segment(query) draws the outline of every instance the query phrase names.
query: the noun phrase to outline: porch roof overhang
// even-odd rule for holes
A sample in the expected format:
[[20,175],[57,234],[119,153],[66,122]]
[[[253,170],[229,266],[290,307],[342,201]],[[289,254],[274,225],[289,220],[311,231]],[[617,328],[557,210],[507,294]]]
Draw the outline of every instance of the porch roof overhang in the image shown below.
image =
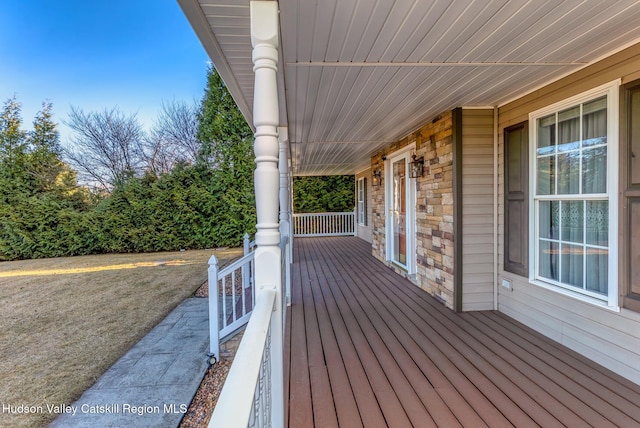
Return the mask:
[[[281,126],[288,126],[293,175],[353,174],[370,166],[370,157],[390,143],[399,140],[442,112],[458,107],[494,107],[503,105],[640,41],[640,2],[629,0],[610,2],[595,1],[515,0],[434,0],[429,2],[417,0],[376,1],[372,0],[279,0],[281,49],[278,78]],[[250,0],[177,0],[248,122],[252,125],[254,82],[250,33]]]

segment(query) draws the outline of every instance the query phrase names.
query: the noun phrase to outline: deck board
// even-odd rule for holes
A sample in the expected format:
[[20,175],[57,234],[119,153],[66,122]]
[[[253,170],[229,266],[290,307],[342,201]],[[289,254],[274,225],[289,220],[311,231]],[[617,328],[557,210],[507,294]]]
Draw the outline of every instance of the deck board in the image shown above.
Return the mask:
[[[530,409],[530,416],[538,423],[543,426],[551,426],[560,422],[566,426],[582,426],[589,423],[582,418],[580,413],[575,411],[568,412],[571,397],[565,396],[557,397],[562,391],[558,389],[543,376],[539,376],[531,366],[519,364],[514,355],[495,345],[487,346],[490,339],[476,331],[465,323],[462,317],[449,311],[430,299],[419,299],[420,307],[437,311],[440,316],[429,315],[431,323],[443,323],[445,319],[454,329],[448,328],[451,334],[447,341],[458,350],[462,350],[466,358],[482,371],[509,389],[509,395],[524,408]],[[415,294],[413,289],[401,290],[407,294]],[[545,406],[540,405],[539,401],[545,401]],[[554,389],[555,394],[550,393],[548,389]]]
[[[587,421],[596,426],[633,426],[635,420],[623,413],[623,409],[614,407],[609,401],[615,398],[607,394],[614,394],[612,391],[604,395],[599,393],[603,390],[600,384],[592,383],[591,388],[583,386],[578,382],[585,377],[576,373],[572,376],[566,373],[571,371],[571,367],[565,363],[558,360],[552,364],[545,362],[541,356],[537,356],[527,348],[527,343],[517,338],[508,339],[500,333],[500,326],[491,323],[489,319],[485,325],[479,318],[469,317],[475,321],[473,325],[493,340],[496,345],[504,347],[506,351],[514,355],[519,359],[520,365],[528,365],[535,369],[548,391],[558,397],[563,397],[562,401],[569,407],[574,409]],[[554,379],[555,383],[551,382],[549,376]],[[555,367],[564,367],[565,371]],[[589,407],[584,403],[590,403]]]
[[290,353],[288,359],[285,355],[285,368],[289,368],[285,377],[290,382],[284,389],[289,391],[288,410],[287,418],[289,426],[313,426],[313,408],[311,397],[308,356],[306,342],[304,307],[302,300],[302,281],[300,269],[292,269],[292,280],[291,305],[288,316],[290,329],[285,336],[289,338],[290,342],[284,346]]
[[[381,320],[371,302],[367,300],[364,292],[368,291],[359,277],[350,275],[348,279],[333,277],[336,282],[343,281],[341,288],[334,284],[334,288],[341,290],[345,301],[351,306],[352,312],[357,319],[382,368],[392,383],[398,397],[406,409],[413,426],[437,426],[438,423],[453,427],[460,426],[457,419],[438,395],[432,385],[418,380],[422,376],[422,372],[391,331]],[[326,263],[326,269],[330,272],[335,272],[345,268],[341,263],[345,261],[334,260],[334,263]]]
[[[323,323],[322,337],[331,344],[327,347],[323,347],[327,357],[327,364],[330,371],[340,360],[344,367],[346,376],[333,376],[341,383],[348,379],[352,391],[358,392],[353,395],[359,411],[358,412],[364,426],[384,426],[385,421],[380,404],[376,398],[376,388],[380,393],[380,388],[384,388],[378,381],[371,385],[360,356],[356,348],[358,339],[356,335],[352,336],[350,331],[348,331],[342,315],[332,294],[326,290],[324,275],[316,270],[314,264],[310,263],[315,276],[309,281],[315,299],[326,311]],[[346,392],[346,387],[342,385],[335,389],[343,396]],[[382,403],[389,409],[393,406],[393,395],[389,401]],[[318,255],[313,253],[308,255],[308,259],[314,261]],[[342,406],[342,399],[337,399],[337,403]],[[366,350],[362,349],[363,357]],[[338,352],[341,358],[336,357]],[[335,339],[335,346],[332,340]]]
[[[314,301],[312,282],[318,282],[313,263],[300,264],[304,288],[307,304],[314,303],[311,311],[317,322],[319,331],[320,343],[310,344],[314,346],[320,346],[318,353],[322,356],[324,363],[327,367],[327,371],[331,386],[332,396],[324,394],[322,390],[313,390],[312,394],[317,400],[323,400],[327,402],[323,407],[334,407],[337,419],[342,426],[363,427],[353,391],[347,375],[347,370],[338,347],[338,341],[333,332],[326,306],[323,299]],[[307,260],[312,261],[311,256],[305,253],[305,249],[301,248],[299,253]],[[308,363],[313,365],[313,360]],[[311,343],[308,338],[307,344]]]
[[[397,360],[400,367],[404,372],[423,404],[435,418],[437,424],[448,426],[459,426],[458,419],[468,426],[482,427],[484,423],[475,411],[457,392],[444,376],[439,376],[440,372],[432,361],[426,358],[413,339],[404,329],[391,330],[389,325],[393,325],[392,315],[362,279],[355,270],[351,271],[344,260],[340,260],[335,268],[344,270],[349,276],[349,280],[346,285],[352,284],[358,290],[354,293],[364,296],[367,300],[362,303],[362,309]],[[434,377],[428,382],[423,382],[424,375],[422,370],[429,372]],[[436,394],[435,387],[444,396],[444,400]],[[456,415],[446,406],[445,402],[449,402]]]
[[352,236],[326,238],[297,238],[294,244],[295,255],[292,270],[292,300],[288,349],[285,366],[288,370],[288,421],[291,428],[322,427],[486,426],[640,426],[640,387],[502,314],[491,311],[456,314],[372,257],[370,244]]
[[393,356],[386,347],[376,332],[363,317],[364,313],[361,308],[357,306],[357,300],[348,295],[348,288],[338,282],[343,279],[334,277],[332,266],[324,263],[318,267],[321,271],[324,286],[323,293],[330,299],[334,299],[342,316],[368,378],[373,388],[376,398],[380,405],[386,418],[393,420],[400,426],[414,426],[421,421],[426,426],[435,426],[429,423],[430,417],[414,393],[405,393],[409,387],[408,382]]

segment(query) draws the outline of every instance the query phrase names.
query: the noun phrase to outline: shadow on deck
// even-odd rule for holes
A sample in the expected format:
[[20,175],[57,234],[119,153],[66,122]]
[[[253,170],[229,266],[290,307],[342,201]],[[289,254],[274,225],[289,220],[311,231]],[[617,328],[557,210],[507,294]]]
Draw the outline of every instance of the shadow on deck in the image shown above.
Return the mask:
[[413,427],[590,426],[640,426],[640,387],[500,313],[490,311],[456,314],[372,257],[370,244],[353,237],[300,239],[295,240],[295,255],[292,270],[292,304],[289,311],[285,361],[287,371],[288,425],[293,428],[316,427]]

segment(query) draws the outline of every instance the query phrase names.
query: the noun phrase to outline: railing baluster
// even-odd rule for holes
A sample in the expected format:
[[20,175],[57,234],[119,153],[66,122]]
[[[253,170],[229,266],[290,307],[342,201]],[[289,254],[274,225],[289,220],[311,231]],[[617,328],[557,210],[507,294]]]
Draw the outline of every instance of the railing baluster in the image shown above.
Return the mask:
[[226,305],[227,299],[226,287],[225,285],[227,276],[225,275],[220,278],[220,285],[222,292],[222,326],[223,328],[227,326],[227,303]]
[[240,295],[241,308],[242,308],[240,312],[242,317],[245,315],[247,311],[246,306],[246,293],[247,289],[245,287],[246,282],[245,278],[246,272],[246,265],[242,267],[241,274],[241,280],[242,286],[240,287],[241,297]]
[[232,314],[232,319],[234,323],[237,319],[236,302],[236,271],[232,271],[234,272],[231,272],[231,287],[232,299],[231,297],[232,304],[231,308]]
[[208,279],[209,297],[208,296],[209,304],[210,334],[210,354],[219,359],[219,344],[220,340],[219,333],[221,327],[219,324],[219,317],[218,306],[219,302],[218,289],[218,261],[214,254],[209,259]]
[[[246,263],[242,268],[242,274],[243,290],[249,287],[249,275]],[[252,249],[250,248],[251,244],[249,240],[249,236],[246,232],[243,240],[243,251],[245,257],[250,251]]]

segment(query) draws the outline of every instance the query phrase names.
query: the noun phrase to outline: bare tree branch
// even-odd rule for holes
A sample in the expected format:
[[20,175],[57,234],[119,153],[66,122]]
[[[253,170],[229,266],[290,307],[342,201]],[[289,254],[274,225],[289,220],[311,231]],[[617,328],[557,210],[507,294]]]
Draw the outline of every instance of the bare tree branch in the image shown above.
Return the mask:
[[120,112],[117,107],[99,112],[85,113],[77,107],[72,107],[68,120],[63,122],[73,130],[74,134],[71,139],[72,146],[65,149],[64,153],[70,164],[78,170],[81,180],[90,185],[97,185],[105,190],[109,190],[126,178],[140,173],[143,166],[143,142],[145,138],[145,134],[135,114],[127,116]]
[[198,115],[199,107],[195,102],[191,104],[181,101],[175,101],[167,103],[163,102],[161,110],[151,132],[146,139],[144,147],[145,151],[146,169],[157,175],[170,172],[175,164],[179,162],[194,164],[200,151],[201,143],[197,138],[198,124]]

